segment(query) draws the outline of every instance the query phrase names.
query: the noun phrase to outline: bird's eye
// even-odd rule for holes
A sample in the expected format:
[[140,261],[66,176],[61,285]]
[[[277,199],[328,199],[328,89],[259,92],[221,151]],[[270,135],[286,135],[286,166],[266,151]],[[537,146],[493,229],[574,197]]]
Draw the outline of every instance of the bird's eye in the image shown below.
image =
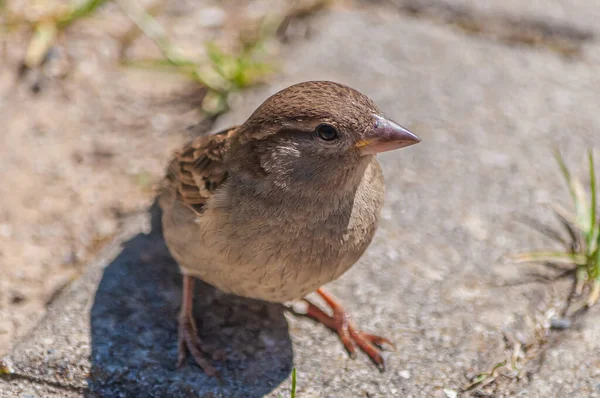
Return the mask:
[[326,141],[329,141],[333,140],[338,137],[338,133],[336,129],[332,126],[328,124],[320,124],[315,130],[318,136],[322,139]]

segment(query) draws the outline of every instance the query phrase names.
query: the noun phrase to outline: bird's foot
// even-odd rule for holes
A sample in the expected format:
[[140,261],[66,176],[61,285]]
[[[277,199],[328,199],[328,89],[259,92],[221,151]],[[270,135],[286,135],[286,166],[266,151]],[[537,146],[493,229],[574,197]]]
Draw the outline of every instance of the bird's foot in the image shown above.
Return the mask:
[[331,308],[334,314],[330,316],[309,301],[305,300],[308,304],[306,315],[318,321],[336,332],[352,359],[356,357],[356,345],[368,355],[381,371],[385,371],[385,362],[381,351],[388,346],[395,350],[395,346],[389,339],[361,331],[354,325],[349,316],[334,297],[321,289],[316,291],[327,303]]
[[200,338],[197,335],[195,323],[191,316],[184,315],[181,316],[179,321],[178,350],[178,359],[177,366],[178,368],[182,367],[187,356],[188,351],[196,363],[196,364],[202,368],[207,375],[212,376],[217,376],[219,375],[217,371],[212,365],[207,357],[217,360],[220,359],[218,353],[213,353],[211,349],[204,345]]
[[190,353],[197,365],[201,367],[207,375],[219,377],[219,373],[212,365],[207,357],[209,357],[213,360],[220,360],[224,357],[223,353],[212,348],[204,344],[197,334],[197,330],[192,311],[193,281],[192,277],[184,276],[183,302],[181,311],[179,316],[178,337],[178,359],[177,368],[182,367],[186,358],[188,352]]

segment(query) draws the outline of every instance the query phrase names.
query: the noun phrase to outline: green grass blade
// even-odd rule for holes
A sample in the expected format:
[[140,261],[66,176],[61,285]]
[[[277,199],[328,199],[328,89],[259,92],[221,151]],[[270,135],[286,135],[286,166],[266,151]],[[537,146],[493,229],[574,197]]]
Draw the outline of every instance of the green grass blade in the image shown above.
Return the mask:
[[571,175],[561,154],[559,150],[555,150],[554,155],[555,153],[555,158],[559,166],[565,180],[568,186],[568,188],[574,203],[576,202],[577,198],[573,187]]
[[591,196],[590,219],[590,227],[588,237],[588,244],[590,252],[595,256],[598,247],[597,240],[598,233],[597,212],[597,191],[593,151],[591,148],[589,151],[590,183]]
[[563,226],[568,233],[570,238],[571,238],[570,247],[573,252],[578,252],[582,246],[581,235],[579,232],[579,228],[575,219],[572,215],[565,210],[559,205],[555,203],[550,203],[546,205],[552,210]]
[[566,182],[575,208],[576,220],[578,227],[587,233],[589,230],[589,210],[586,197],[585,190],[579,181],[573,178],[560,152],[556,149],[555,153],[555,157]]
[[577,229],[577,224],[576,219],[574,215],[563,208],[563,207],[556,203],[548,203],[544,206],[552,210],[557,217],[561,222],[562,224],[566,224],[565,227],[567,227],[575,232]]
[[35,25],[35,34],[30,42],[25,54],[23,62],[27,68],[32,69],[37,67],[42,64],[45,57],[50,49],[55,43],[58,33],[56,25],[51,21],[43,21]]
[[569,245],[567,241],[561,234],[561,233],[533,218],[525,215],[521,215],[519,219],[515,220],[531,228],[545,236],[554,240],[566,246]]
[[565,264],[586,265],[586,259],[584,255],[561,252],[530,252],[528,253],[523,253],[512,257],[513,260],[520,263],[525,262],[551,262],[559,264]]
[[600,278],[600,227],[599,227],[597,232],[596,239],[595,254],[594,252],[595,262],[595,270],[596,278]]
[[296,398],[296,368],[293,368],[292,371],[292,383],[291,394],[291,398]]
[[593,230],[596,226],[596,209],[597,201],[596,182],[594,162],[593,154],[593,150],[590,150],[589,153],[590,181],[591,193],[591,206],[590,210],[591,216],[590,222]]
[[208,42],[206,45],[207,54],[215,72],[224,80],[228,80],[227,66],[230,62],[229,57],[219,48],[215,42]]
[[106,0],[90,0],[85,2],[72,10],[66,15],[57,21],[57,25],[59,29],[63,29],[78,19],[86,17],[90,15],[106,2]]
[[597,218],[597,194],[598,196],[597,187],[597,183],[596,179],[594,166],[593,161],[593,150],[590,150],[590,167],[593,169],[589,172],[592,179],[591,188],[594,194],[593,199],[594,210],[593,211],[595,219],[595,237],[592,238],[595,239],[595,247],[593,247],[594,252],[593,255],[595,259],[595,274],[596,278],[600,278],[600,224]]
[[215,42],[209,41],[211,42],[207,42],[205,46],[206,46],[207,54],[212,63],[216,65],[220,65],[223,64],[224,54]]
[[577,223],[578,227],[583,231],[586,237],[590,230],[590,207],[588,203],[586,195],[586,191],[582,184],[579,180],[574,179],[572,182],[573,183],[573,187],[576,197],[575,207]]

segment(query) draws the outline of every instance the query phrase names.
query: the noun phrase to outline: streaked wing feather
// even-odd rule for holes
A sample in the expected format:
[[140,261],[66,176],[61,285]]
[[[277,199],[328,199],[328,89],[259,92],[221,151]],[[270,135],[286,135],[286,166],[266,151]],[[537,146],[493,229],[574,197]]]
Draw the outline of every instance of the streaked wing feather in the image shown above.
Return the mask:
[[174,191],[177,199],[192,209],[198,214],[202,214],[204,206],[213,194],[228,178],[228,173],[223,163],[224,157],[232,137],[237,133],[238,129],[234,127],[209,136],[202,136],[195,139],[176,152],[170,163],[165,180],[166,188]]

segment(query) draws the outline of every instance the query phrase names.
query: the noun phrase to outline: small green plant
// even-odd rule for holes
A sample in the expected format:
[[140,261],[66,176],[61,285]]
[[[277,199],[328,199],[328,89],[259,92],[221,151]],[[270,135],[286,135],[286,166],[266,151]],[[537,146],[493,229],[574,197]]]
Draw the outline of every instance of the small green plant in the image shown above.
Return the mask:
[[140,32],[153,41],[162,53],[163,59],[139,60],[123,60],[126,65],[156,69],[163,69],[184,75],[208,90],[202,101],[201,107],[208,117],[218,115],[228,110],[230,95],[258,82],[275,69],[271,65],[263,61],[264,56],[263,45],[266,39],[274,34],[279,23],[266,18],[258,34],[248,36],[247,40],[240,40],[240,49],[234,53],[227,53],[222,50],[213,42],[208,42],[206,46],[207,60],[202,62],[195,61],[185,57],[180,52],[172,43],[162,26],[154,18],[152,10],[149,12],[131,2],[117,1],[123,11],[135,24],[138,30],[129,32],[123,40],[124,48],[128,46]]
[[262,51],[263,40],[259,39],[255,42],[245,43],[239,53],[235,54],[228,54],[223,52],[216,44],[211,42],[207,43],[207,51],[211,64],[212,68],[198,74],[198,79],[211,89],[206,99],[206,103],[205,108],[211,113],[219,113],[227,110],[229,95],[250,86],[258,81],[274,69],[268,64],[261,61],[259,55]]
[[584,306],[590,307],[596,303],[600,295],[600,223],[597,210],[598,196],[593,153],[591,149],[588,154],[589,170],[589,195],[587,194],[583,183],[572,175],[561,154],[557,151],[555,155],[562,174],[567,184],[574,207],[574,212],[570,213],[558,205],[550,205],[560,221],[568,236],[567,240],[561,239],[559,234],[553,234],[556,239],[567,244],[565,252],[545,251],[524,253],[515,257],[518,262],[533,262],[571,267],[567,269],[575,275],[575,294],[580,295],[587,286],[591,289]]

